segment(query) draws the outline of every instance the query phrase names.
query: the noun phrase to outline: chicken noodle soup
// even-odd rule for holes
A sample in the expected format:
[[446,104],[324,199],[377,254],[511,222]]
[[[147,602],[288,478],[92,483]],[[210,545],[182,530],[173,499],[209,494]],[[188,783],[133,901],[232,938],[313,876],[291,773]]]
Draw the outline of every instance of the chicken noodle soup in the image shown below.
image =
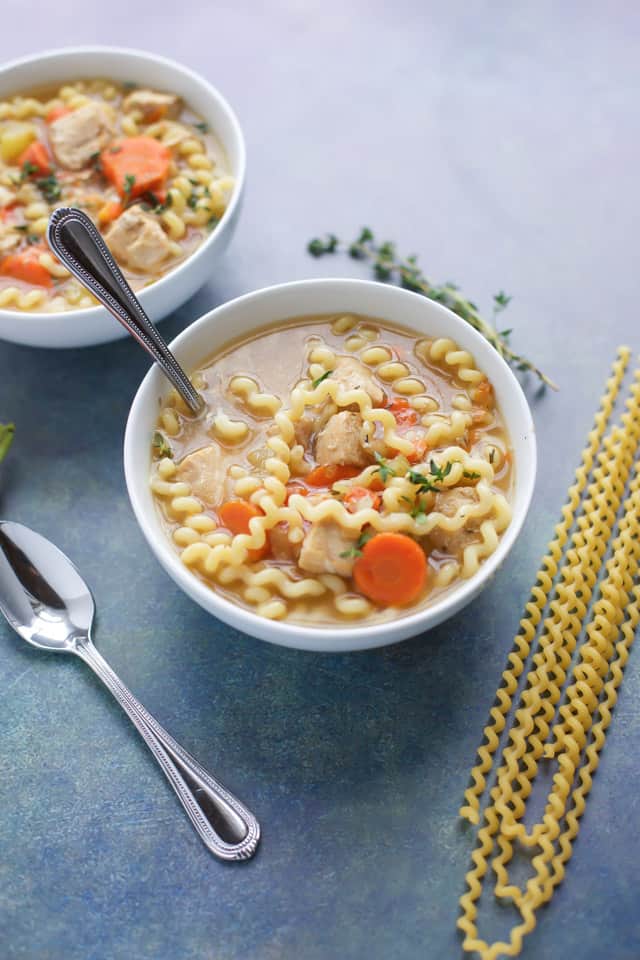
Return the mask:
[[102,80],[86,80],[0,102],[0,309],[55,311],[94,306],[96,302],[51,254],[44,240],[50,214],[60,204],[82,208],[98,226],[132,287],[137,290],[160,278],[188,256],[203,242],[225,211],[233,186],[222,148],[205,123],[175,94]]
[[335,625],[384,619],[428,603],[473,574],[498,545],[499,538],[510,522],[511,452],[500,411],[496,408],[492,386],[470,356],[449,339],[427,339],[377,319],[350,316],[302,317],[233,344],[207,362],[192,377],[206,401],[206,411],[195,419],[174,392],[163,407],[153,442],[152,486],[163,522],[185,565],[219,592],[266,617]]

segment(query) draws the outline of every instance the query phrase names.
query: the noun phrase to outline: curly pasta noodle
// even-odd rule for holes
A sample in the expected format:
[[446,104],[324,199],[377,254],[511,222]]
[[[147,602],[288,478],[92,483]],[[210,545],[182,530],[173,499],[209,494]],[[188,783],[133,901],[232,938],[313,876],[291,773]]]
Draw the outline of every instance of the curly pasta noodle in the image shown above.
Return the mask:
[[[640,441],[640,370],[636,374],[620,425],[603,437],[630,355],[624,348],[617,359],[554,538],[539,574],[494,706],[461,814],[477,824],[480,800],[517,687],[553,588],[557,567],[561,576],[539,642],[515,716],[472,857],[473,866],[466,877],[467,891],[460,899],[462,914],[457,925],[465,933],[463,948],[490,960],[501,955],[514,956],[520,952],[524,936],[535,927],[535,911],[548,900],[562,879],[588,795],[631,644],[640,619],[640,586],[636,581],[640,559],[640,464],[635,469],[618,523],[617,514]],[[495,895],[510,898],[520,912],[521,922],[513,927],[508,940],[489,944],[477,935],[477,904],[495,845],[499,851],[491,861],[496,876]],[[521,822],[542,756],[555,757],[558,764],[541,821],[527,831]],[[507,866],[513,855],[515,840],[539,850],[530,862],[533,874],[522,889],[509,881]],[[585,634],[553,728],[553,722],[582,625],[588,619]],[[607,543],[613,542],[600,587],[595,584]],[[576,516],[578,521],[563,563],[561,556]],[[595,604],[589,614],[590,597],[598,589]],[[593,480],[586,485],[594,459]],[[579,514],[584,489],[588,494]]]
[[460,349],[454,341],[446,338],[439,338],[433,341],[423,340],[417,342],[415,348],[416,357],[424,361],[430,361],[449,367],[463,384],[476,385],[486,379],[485,375],[476,368],[474,359],[470,353]]

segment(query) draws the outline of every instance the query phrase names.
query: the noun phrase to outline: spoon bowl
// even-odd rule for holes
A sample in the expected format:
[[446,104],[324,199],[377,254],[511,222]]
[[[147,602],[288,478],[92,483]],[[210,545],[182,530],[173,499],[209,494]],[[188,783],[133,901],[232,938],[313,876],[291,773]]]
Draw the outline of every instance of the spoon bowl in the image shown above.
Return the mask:
[[[27,642],[41,649],[73,653],[79,639],[88,638],[95,612],[95,606],[92,594],[75,567],[57,547],[38,533],[18,523],[6,521],[0,523],[0,609],[15,631]],[[37,557],[38,565],[34,566],[33,557]]]

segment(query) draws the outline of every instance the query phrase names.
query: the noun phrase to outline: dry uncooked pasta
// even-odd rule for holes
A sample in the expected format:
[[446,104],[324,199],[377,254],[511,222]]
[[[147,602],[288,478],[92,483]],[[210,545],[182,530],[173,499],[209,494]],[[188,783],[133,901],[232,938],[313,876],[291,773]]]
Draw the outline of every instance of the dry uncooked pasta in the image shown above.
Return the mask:
[[[626,661],[640,618],[640,586],[637,581],[640,556],[640,462],[634,466],[640,443],[640,371],[636,372],[619,425],[608,427],[629,359],[629,350],[621,347],[559,523],[539,573],[485,731],[460,814],[479,826],[472,868],[466,875],[467,890],[460,900],[464,951],[477,953],[484,960],[519,954],[525,935],[535,927],[537,909],[551,898],[554,888],[562,881],[604,741]],[[478,933],[478,902],[490,864],[495,876],[495,896],[511,900],[521,917],[505,940],[489,944]],[[525,827],[524,819],[541,763],[548,759],[557,765],[540,822]],[[519,847],[533,851],[529,879],[521,886],[510,878],[509,865]],[[501,734],[506,737],[487,806],[481,814],[479,802],[499,750]],[[511,723],[507,722],[527,661],[529,667]],[[603,568],[603,558],[609,544],[612,550]]]
[[418,340],[405,330],[352,314],[323,318],[300,318],[229,347],[196,373],[208,406],[204,416],[194,419],[173,393],[159,414],[156,449],[161,457],[152,474],[152,488],[182,562],[207,583],[264,616],[343,624],[395,616],[400,608],[426,603],[475,573],[494,551],[510,521],[511,456],[508,438],[487,377],[475,367],[473,357],[448,341]]

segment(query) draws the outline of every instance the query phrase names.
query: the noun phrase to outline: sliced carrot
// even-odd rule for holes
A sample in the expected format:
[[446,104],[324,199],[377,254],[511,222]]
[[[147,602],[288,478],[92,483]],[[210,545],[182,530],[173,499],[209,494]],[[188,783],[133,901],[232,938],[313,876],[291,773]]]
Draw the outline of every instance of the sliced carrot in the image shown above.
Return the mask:
[[360,474],[361,470],[351,466],[335,464],[331,464],[318,466],[305,476],[305,481],[307,485],[315,487],[328,487],[332,484],[340,480],[352,478]]
[[[250,526],[250,520],[264,515],[263,511],[252,503],[242,500],[229,500],[222,504],[218,511],[218,516],[222,525],[234,535],[251,533]],[[263,547],[248,551],[248,561],[254,562],[264,558],[269,552],[268,539]]]
[[97,215],[100,226],[104,226],[112,222],[120,216],[125,209],[120,201],[111,201],[102,206]]
[[47,114],[46,117],[46,121],[49,125],[64,116],[72,112],[73,112],[73,108],[68,106],[60,106],[52,108]]
[[407,400],[403,398],[394,398],[387,408],[394,416],[398,426],[415,426],[418,422],[419,418],[417,412],[412,408]]
[[145,136],[136,136],[113,141],[100,155],[101,167],[105,176],[116,188],[122,196],[131,199],[141,196],[149,191],[154,192],[161,189],[168,174],[171,153],[168,148],[154,138]]
[[401,606],[416,600],[426,586],[428,571],[426,555],[420,546],[405,534],[384,532],[375,536],[365,544],[361,555],[354,565],[353,575],[357,589],[373,601],[384,606]]
[[24,249],[14,254],[5,257],[0,264],[0,275],[12,277],[30,284],[38,286],[51,287],[53,282],[50,274],[47,269],[40,264],[39,257],[46,249],[42,243]]
[[43,141],[35,140],[18,156],[17,163],[22,169],[26,163],[29,165],[28,169],[30,174],[36,174],[39,176],[48,176],[52,169],[51,160],[49,153]]
[[354,513],[367,508],[374,509],[378,509],[381,503],[381,498],[379,494],[364,486],[353,486],[345,495],[343,501],[345,507],[349,512]]
[[6,222],[10,221],[13,217],[17,205],[14,201],[1,208],[0,209],[0,222]]
[[412,452],[407,455],[407,460],[412,464],[423,462],[428,450],[428,446],[425,437],[414,441],[414,448]]
[[308,488],[301,483],[294,481],[286,484],[286,496],[285,503],[289,503],[289,499],[294,493],[302,496],[307,496],[309,492]]
[[475,403],[486,409],[491,409],[494,405],[494,392],[492,384],[486,379],[485,379],[476,387],[473,398]]
[[381,492],[385,490],[385,485],[382,480],[377,473],[372,479],[370,483],[369,489],[377,492]]

